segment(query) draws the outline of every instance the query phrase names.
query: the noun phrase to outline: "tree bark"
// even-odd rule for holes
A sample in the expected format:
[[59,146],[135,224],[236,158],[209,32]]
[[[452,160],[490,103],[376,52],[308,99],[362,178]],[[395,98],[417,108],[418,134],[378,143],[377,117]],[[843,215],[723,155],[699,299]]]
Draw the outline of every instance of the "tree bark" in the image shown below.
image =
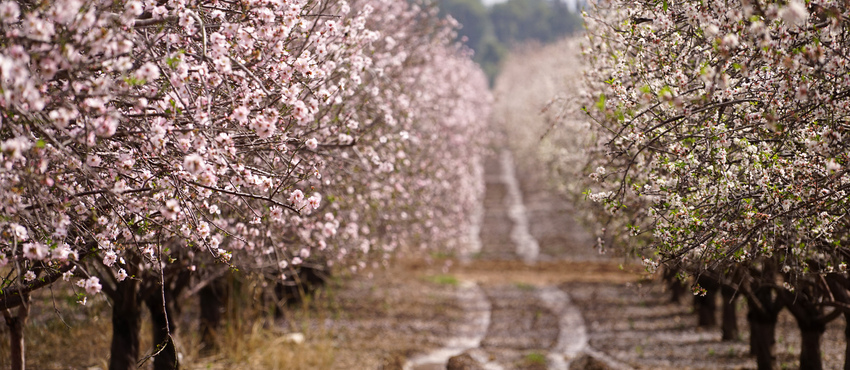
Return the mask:
[[717,325],[716,314],[716,296],[717,290],[712,288],[702,287],[706,289],[706,293],[703,297],[698,295],[694,296],[694,303],[698,316],[698,327],[713,327]]
[[823,366],[820,350],[821,338],[826,329],[826,324],[840,315],[841,311],[836,310],[828,311],[819,303],[823,299],[827,299],[825,289],[819,282],[808,282],[808,284],[798,284],[794,293],[784,290],[780,291],[780,297],[795,319],[801,332],[800,370],[821,370]]
[[736,311],[737,291],[731,287],[723,286],[721,288],[722,304],[722,321],[721,325],[722,339],[724,341],[735,341],[738,337],[738,327]]
[[174,370],[179,369],[177,353],[173,340],[172,335],[175,331],[175,319],[169,306],[163,302],[163,297],[160,291],[155,291],[150,296],[146,297],[145,302],[151,314],[152,328],[151,326],[152,341],[154,347],[154,353],[159,353],[154,356],[154,370]]
[[748,299],[748,312],[747,316],[750,328],[750,353],[756,357],[758,370],[771,370],[773,367],[773,349],[775,342],[775,329],[778,316],[778,309],[772,309],[774,304],[770,298],[770,291],[765,288],[767,296],[764,296],[765,292],[758,294],[760,303],[766,310],[761,310],[756,303]]
[[200,324],[202,351],[209,353],[216,348],[216,338],[217,332],[220,328],[227,298],[227,282],[226,277],[219,277],[200,290],[198,293],[200,301]]
[[820,350],[820,344],[822,335],[826,329],[825,326],[819,323],[808,323],[805,325],[800,325],[802,341],[801,342],[800,365],[800,370],[822,370],[823,368],[822,360]]
[[13,316],[10,309],[3,310],[3,314],[7,325],[9,329],[11,358],[11,370],[22,370],[26,368],[25,353],[25,344],[24,329],[30,311],[29,298],[29,293],[22,294],[21,304],[17,309],[17,315]]
[[117,284],[115,294],[111,297],[113,301],[111,355],[109,365],[109,370],[136,370],[137,362],[139,352],[140,310],[140,303],[138,299],[139,283],[136,279],[128,279]]
[[667,284],[670,290],[670,303],[679,303],[682,296],[685,294],[686,288],[678,278],[675,270],[668,267],[664,271],[662,278]]

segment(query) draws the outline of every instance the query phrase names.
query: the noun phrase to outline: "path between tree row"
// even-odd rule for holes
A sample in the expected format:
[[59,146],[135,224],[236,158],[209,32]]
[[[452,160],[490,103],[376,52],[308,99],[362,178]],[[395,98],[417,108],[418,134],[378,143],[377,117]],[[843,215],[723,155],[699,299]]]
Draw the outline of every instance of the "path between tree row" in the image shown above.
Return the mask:
[[[479,221],[477,246],[467,256],[434,256],[400,261],[385,271],[377,270],[374,278],[352,280],[338,294],[336,312],[344,313],[322,325],[333,330],[336,346],[334,369],[445,369],[449,358],[460,354],[478,363],[478,369],[755,369],[755,362],[748,354],[748,332],[743,324],[738,340],[722,342],[719,329],[698,327],[690,300],[686,297],[673,304],[664,284],[643,273],[641,266],[629,265],[625,259],[599,255],[593,248],[593,239],[575,219],[573,206],[548,192],[536,171],[502,153],[487,159],[480,174],[486,179],[485,198],[474,218]],[[777,331],[777,367],[796,367],[799,350],[799,331],[790,315],[782,313]],[[843,362],[843,322],[836,322],[823,337],[825,368],[839,368]],[[746,323],[745,306],[738,309],[740,323]]]
[[[452,356],[466,353],[485,369],[511,369],[524,365],[533,368],[568,369],[571,361],[588,351],[588,334],[581,312],[570,300],[569,293],[559,288],[557,279],[547,281],[545,268],[537,268],[537,264],[561,260],[594,262],[603,260],[592,249],[591,239],[572,218],[572,208],[542,192],[532,179],[521,184],[510,151],[502,151],[499,155],[488,158],[484,164],[485,194],[482,208],[476,218],[482,223],[473,227],[480,237],[473,252],[477,267],[468,271],[461,267],[455,273],[462,279],[457,296],[465,315],[461,325],[444,342],[443,347],[409,359],[403,368],[413,370],[444,369]],[[523,277],[500,267],[520,260],[531,267]],[[612,361],[610,367],[621,367]]]

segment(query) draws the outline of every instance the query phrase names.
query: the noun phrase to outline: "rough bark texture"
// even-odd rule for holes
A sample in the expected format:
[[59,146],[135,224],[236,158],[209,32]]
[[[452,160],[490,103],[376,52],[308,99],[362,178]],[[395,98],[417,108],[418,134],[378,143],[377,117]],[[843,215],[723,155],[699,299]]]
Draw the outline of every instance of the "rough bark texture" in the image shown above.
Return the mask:
[[724,341],[733,341],[737,339],[739,335],[736,311],[736,304],[738,296],[736,290],[730,287],[725,286],[721,288],[722,304],[722,321],[721,325],[722,339]]
[[828,323],[839,316],[841,311],[826,308],[826,307],[819,303],[834,296],[830,292],[828,297],[823,285],[819,281],[806,284],[798,284],[794,292],[784,290],[780,291],[780,297],[796,321],[801,332],[801,338],[800,369],[809,370],[821,370],[823,366],[820,344],[822,336]]
[[113,299],[112,322],[113,326],[111,348],[111,355],[109,365],[109,370],[136,370],[140,344],[139,340],[140,322],[140,303],[138,299],[139,283],[136,279],[128,279],[118,284]]
[[773,347],[775,343],[775,330],[776,324],[775,320],[771,322],[762,318],[758,319],[754,319],[748,315],[750,327],[750,347],[751,353],[756,357],[758,370],[768,370],[772,369],[773,357]]

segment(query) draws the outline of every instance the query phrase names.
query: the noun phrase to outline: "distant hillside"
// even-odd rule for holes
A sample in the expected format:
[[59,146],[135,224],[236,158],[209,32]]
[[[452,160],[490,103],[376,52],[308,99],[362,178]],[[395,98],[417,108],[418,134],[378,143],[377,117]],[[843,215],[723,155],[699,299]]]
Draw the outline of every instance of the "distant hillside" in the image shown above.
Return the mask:
[[[583,29],[581,16],[576,12],[571,12],[567,3],[559,0],[510,0],[487,7],[479,0],[438,0],[442,15],[450,15],[464,26],[458,32],[458,38],[466,38],[466,44],[475,51],[475,61],[479,63],[487,74],[492,85],[508,50],[515,46],[529,42],[549,43]],[[578,3],[581,7],[585,2],[580,0]]]

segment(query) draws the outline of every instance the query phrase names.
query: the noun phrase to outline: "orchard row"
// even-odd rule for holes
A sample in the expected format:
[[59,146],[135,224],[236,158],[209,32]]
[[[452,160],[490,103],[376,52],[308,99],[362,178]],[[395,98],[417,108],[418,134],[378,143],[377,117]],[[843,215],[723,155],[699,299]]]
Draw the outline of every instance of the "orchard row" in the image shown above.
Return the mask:
[[[464,215],[479,199],[483,184],[474,175],[490,99],[484,74],[471,62],[468,51],[454,43],[454,25],[438,18],[435,7],[399,0],[122,1],[0,1],[0,250],[4,275],[0,285],[0,305],[11,319],[26,320],[31,292],[65,280],[82,305],[94,295],[106,294],[112,303],[114,325],[138,323],[140,304],[153,297],[171,297],[172,282],[191,271],[190,284],[206,284],[233,268],[287,284],[304,267],[362,268],[368,263],[386,261],[396,249],[462,243],[467,222]],[[114,336],[111,369],[134,368],[138,357],[138,333]],[[23,338],[12,338],[22,344],[12,356],[23,366]]]

